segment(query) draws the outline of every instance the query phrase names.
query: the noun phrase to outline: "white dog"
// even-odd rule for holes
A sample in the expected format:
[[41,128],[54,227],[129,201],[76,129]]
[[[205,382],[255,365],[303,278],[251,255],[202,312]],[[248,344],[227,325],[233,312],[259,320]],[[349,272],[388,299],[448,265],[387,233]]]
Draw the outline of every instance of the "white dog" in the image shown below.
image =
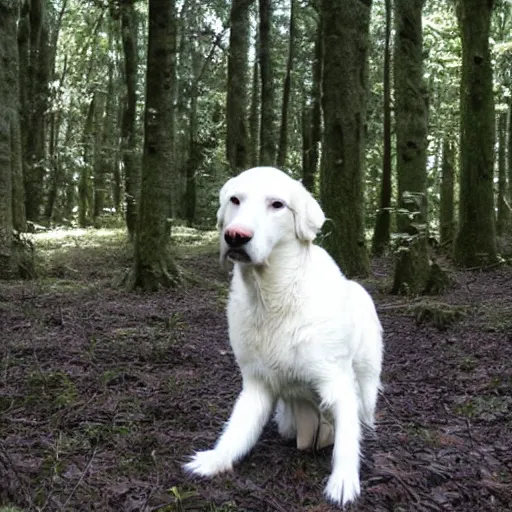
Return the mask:
[[360,494],[359,463],[361,423],[372,428],[380,378],[383,347],[381,326],[372,300],[362,286],[345,278],[327,252],[312,242],[326,219],[320,206],[301,184],[275,168],[262,167],[251,169],[228,181],[221,190],[218,221],[221,232],[220,259],[235,262],[227,311],[230,341],[243,377],[243,387],[222,435],[212,450],[196,453],[184,468],[189,472],[204,476],[211,476],[229,470],[252,449],[275,408],[279,433],[283,436],[296,439],[298,448],[322,447],[333,443],[333,468],[325,490],[328,500],[343,505],[354,500]]

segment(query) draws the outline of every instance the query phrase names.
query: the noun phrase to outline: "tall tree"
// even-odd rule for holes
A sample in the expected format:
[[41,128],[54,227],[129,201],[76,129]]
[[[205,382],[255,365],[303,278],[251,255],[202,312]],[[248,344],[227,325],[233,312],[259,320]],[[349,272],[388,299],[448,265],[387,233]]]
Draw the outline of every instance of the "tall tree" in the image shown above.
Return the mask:
[[[18,48],[16,42],[17,7],[15,2],[8,0],[0,0],[0,96],[3,100],[0,106],[0,279],[13,276],[14,266],[12,236],[14,226],[13,222],[13,194],[14,176],[21,174],[21,146],[19,104]],[[24,198],[14,197],[18,201]]]
[[419,293],[425,289],[429,277],[430,267],[428,254],[427,203],[427,142],[428,108],[426,87],[423,82],[423,53],[422,10],[425,0],[395,0],[395,31],[394,60],[396,140],[397,149],[398,203],[397,226],[399,237],[399,243],[393,288],[393,293]]
[[442,148],[442,171],[440,197],[440,242],[443,247],[451,247],[454,240],[455,225],[454,224],[454,154],[453,143],[450,139],[449,135],[444,136]]
[[256,59],[253,65],[253,71],[251,93],[251,99],[249,119],[250,145],[250,150],[249,165],[253,167],[257,166],[259,161],[259,129],[260,115],[259,111],[260,101],[259,72],[259,65],[257,59]]
[[391,33],[391,19],[392,11],[391,0],[385,0],[385,33],[383,77],[383,156],[382,177],[380,195],[380,207],[376,217],[376,221],[372,243],[372,253],[376,255],[381,255],[389,244],[390,238],[390,214],[392,187],[391,177],[392,171],[391,146],[391,53],[390,45]]
[[91,172],[93,159],[94,143],[94,120],[97,101],[94,93],[89,103],[84,125],[82,139],[82,164],[80,170],[78,185],[78,223],[81,228],[85,228],[89,224],[89,220],[92,208],[92,199]]
[[[253,64],[250,105],[249,120],[249,159],[248,163],[250,167],[254,167],[258,165],[259,160],[259,156],[260,104],[260,71],[258,58],[255,58]],[[254,47],[256,56],[258,54],[258,31],[256,31],[256,35]]]
[[259,58],[261,78],[261,109],[260,132],[260,165],[274,165],[276,160],[276,132],[275,127],[276,123],[275,102],[275,86],[273,82],[274,76],[274,72],[272,58],[272,0],[259,0],[259,13],[260,17],[259,30]]
[[307,100],[303,113],[303,126],[302,128],[304,140],[308,141],[303,149],[304,154],[303,158],[302,183],[309,191],[313,192],[315,187],[315,178],[317,174],[319,157],[319,152],[322,135],[322,88],[323,66],[323,31],[322,16],[318,7],[320,0],[317,4],[318,18],[315,35],[314,54],[312,69],[311,107],[308,107]]
[[125,105],[122,117],[121,135],[122,139],[122,155],[124,167],[125,183],[126,223],[129,235],[133,237],[136,228],[139,188],[140,182],[139,159],[137,153],[136,122],[138,49],[137,38],[137,20],[134,5],[134,0],[121,0],[121,23],[126,89]]
[[94,225],[100,228],[100,219],[106,205],[107,191],[107,176],[113,175],[115,156],[113,149],[115,146],[115,123],[114,72],[115,62],[112,56],[114,50],[113,46],[114,40],[114,29],[113,18],[115,14],[111,8],[111,15],[108,19],[108,51],[106,55],[107,59],[106,67],[108,71],[106,89],[102,94],[104,98],[102,102],[102,108],[97,111],[96,133],[97,132],[96,156],[94,164],[94,184],[93,215]]
[[508,178],[508,207],[510,211],[510,218],[512,221],[512,95],[509,100],[508,111],[508,147],[507,156]]
[[350,276],[363,276],[369,273],[369,261],[365,243],[363,209],[364,201],[363,179],[364,169],[364,149],[367,87],[367,57],[371,0],[323,0],[321,6],[324,40],[323,98],[324,128],[321,173],[321,201],[327,216],[331,221],[328,225],[331,232],[324,242],[326,248],[345,273]]
[[281,122],[279,136],[279,141],[277,161],[277,165],[280,169],[285,165],[288,147],[288,115],[292,82],[292,77],[295,51],[297,26],[296,21],[296,0],[290,0],[289,40],[288,55],[283,91]]
[[149,21],[145,113],[144,123],[145,131],[140,202],[134,247],[134,263],[129,287],[140,287],[144,289],[154,290],[162,286],[171,286],[177,283],[178,269],[168,253],[169,231],[169,220],[171,209],[171,196],[170,191],[171,173],[175,172],[174,145],[174,123],[173,85],[176,78],[177,27],[176,23],[175,0],[149,0]]
[[45,116],[48,104],[48,86],[51,62],[47,6],[47,0],[24,0],[22,3],[18,39],[21,63],[20,68],[20,77],[22,105],[22,126],[26,212],[27,218],[34,221],[39,219],[43,196],[43,183],[45,172]]
[[230,20],[230,36],[228,62],[227,103],[226,114],[227,134],[226,147],[227,157],[232,173],[236,174],[241,171],[247,166],[248,158],[247,97],[249,34],[250,29],[249,18],[251,0],[233,0],[231,7]]
[[507,130],[507,112],[500,112],[498,116],[498,190],[497,213],[497,217],[496,230],[498,235],[503,235],[508,227],[509,225],[510,212],[507,203],[507,164],[506,160]]
[[458,12],[462,43],[462,60],[460,105],[461,119],[460,157],[461,161],[460,171],[459,222],[454,249],[454,257],[457,264],[463,267],[472,267],[496,261],[497,255],[495,229],[495,219],[493,189],[493,170],[495,125],[493,91],[493,74],[489,41],[493,0],[461,0],[458,6]]

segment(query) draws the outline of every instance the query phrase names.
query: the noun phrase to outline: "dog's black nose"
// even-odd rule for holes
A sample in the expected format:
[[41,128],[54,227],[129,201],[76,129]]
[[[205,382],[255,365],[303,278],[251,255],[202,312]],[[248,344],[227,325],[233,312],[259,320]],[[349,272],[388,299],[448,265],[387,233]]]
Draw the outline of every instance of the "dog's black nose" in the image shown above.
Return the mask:
[[224,234],[224,238],[229,247],[233,248],[237,248],[242,246],[248,243],[253,237],[248,235],[237,232],[227,232]]

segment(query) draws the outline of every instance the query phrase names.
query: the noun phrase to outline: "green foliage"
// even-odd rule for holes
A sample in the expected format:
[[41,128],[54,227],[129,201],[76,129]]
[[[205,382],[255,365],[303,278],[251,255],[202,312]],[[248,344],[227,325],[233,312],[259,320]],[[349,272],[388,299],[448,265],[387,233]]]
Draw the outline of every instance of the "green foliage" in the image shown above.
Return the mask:
[[[124,169],[121,156],[121,115],[125,104],[124,63],[118,2],[71,0],[53,0],[48,3],[49,45],[55,48],[49,80],[49,103],[45,113],[46,141],[44,158],[34,164],[43,174],[44,201],[48,203],[55,188],[53,211],[43,224],[77,227],[79,187],[84,188],[85,226],[93,225],[92,215],[98,162],[105,161],[104,206],[94,225],[101,228],[124,228]],[[177,3],[178,38],[177,77],[175,88],[175,156],[169,164],[172,168],[172,212],[168,215],[178,224],[186,215],[187,168],[192,162],[196,196],[194,226],[213,229],[218,205],[218,190],[230,175],[225,153],[227,66],[230,2],[192,0]],[[428,232],[439,232],[439,214],[441,163],[441,142],[445,136],[452,140],[455,154],[459,151],[461,43],[454,3],[436,0],[424,4],[423,17],[424,80],[427,86],[429,103],[427,176]],[[368,55],[368,88],[366,125],[364,222],[367,229],[374,226],[382,171],[383,101],[384,0],[374,0],[372,10]],[[319,23],[318,3],[299,0],[297,12],[297,42],[291,88],[286,169],[295,177],[300,177],[302,162],[302,112],[311,100],[315,32]],[[509,1],[495,1],[491,43],[494,71],[494,88],[497,110],[504,111],[512,94],[512,45],[509,40],[512,27],[512,8]],[[138,166],[142,152],[148,20],[147,2],[135,1],[138,32],[137,128],[134,159]],[[288,0],[274,7],[272,18],[274,36],[272,54],[275,77],[276,114],[280,112],[287,54],[290,4]],[[105,124],[108,74],[112,73],[113,100],[111,129],[102,143],[102,131]],[[256,57],[257,4],[252,8],[249,61],[250,70]],[[394,238],[396,250],[407,251],[415,234],[397,234]],[[26,277],[33,276],[37,271],[28,257],[19,263]],[[392,163],[396,169],[396,146],[393,132]],[[87,129],[88,114],[93,100],[92,127]],[[414,225],[420,237],[426,230],[426,225]],[[393,176],[393,197],[397,197],[397,182]],[[394,209],[391,222],[395,223],[398,210]],[[246,84],[250,91],[251,71]],[[458,162],[455,158],[455,176],[458,172]],[[392,96],[393,110],[398,98]],[[122,200],[115,203],[116,192]],[[454,194],[458,197],[458,182]]]
[[55,406],[58,408],[65,407],[75,402],[77,395],[77,390],[69,375],[62,372],[45,372],[41,371],[30,374],[27,379],[27,394],[26,399],[27,403],[46,403],[50,406]]

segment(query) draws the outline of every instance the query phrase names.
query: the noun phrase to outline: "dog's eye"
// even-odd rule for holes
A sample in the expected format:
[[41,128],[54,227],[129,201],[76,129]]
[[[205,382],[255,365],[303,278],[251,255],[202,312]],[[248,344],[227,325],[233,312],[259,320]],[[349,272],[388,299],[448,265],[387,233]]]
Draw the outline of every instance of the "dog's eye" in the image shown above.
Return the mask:
[[232,196],[230,199],[231,203],[235,204],[233,205],[238,205],[240,204],[240,200],[235,196]]
[[284,207],[284,203],[280,201],[273,201],[271,205],[274,209],[280,209]]

